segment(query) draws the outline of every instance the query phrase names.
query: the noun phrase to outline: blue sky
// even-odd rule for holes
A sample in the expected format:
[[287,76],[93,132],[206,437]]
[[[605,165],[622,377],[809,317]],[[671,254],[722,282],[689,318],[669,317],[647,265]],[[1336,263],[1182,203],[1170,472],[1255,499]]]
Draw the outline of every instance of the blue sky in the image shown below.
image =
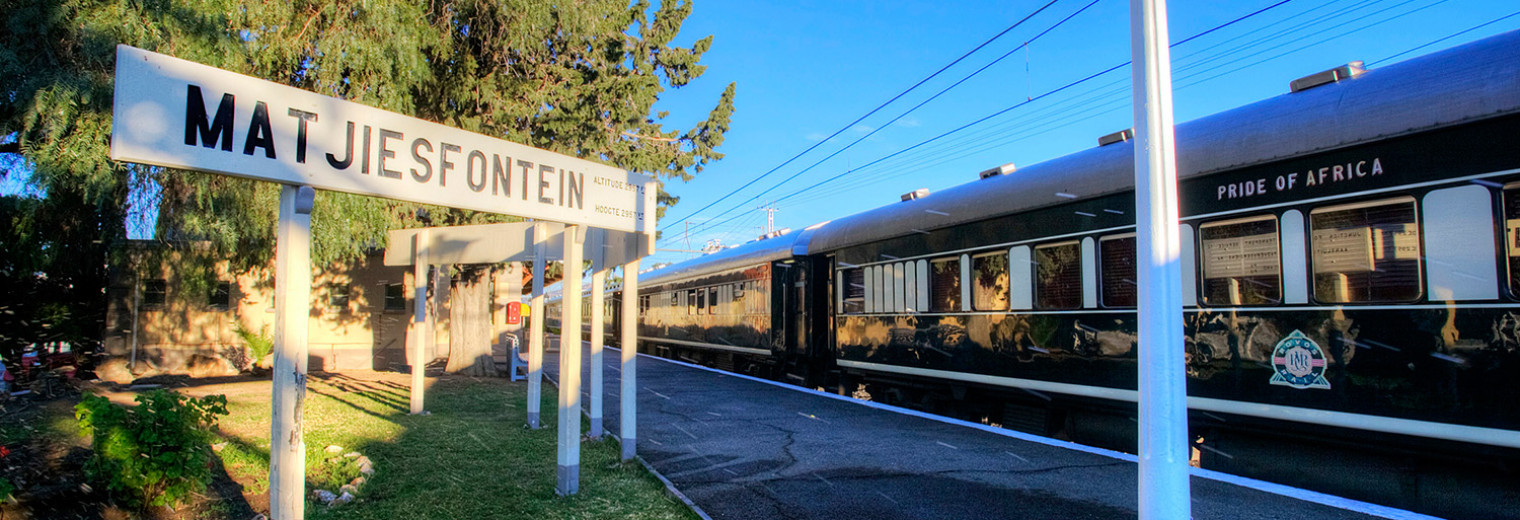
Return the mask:
[[[668,127],[686,127],[704,115],[729,81],[737,83],[736,113],[721,152],[727,155],[688,182],[670,181],[665,189],[682,198],[659,225],[665,232],[660,249],[699,249],[712,238],[732,246],[755,238],[766,220],[759,206],[795,193],[775,203],[776,226],[796,229],[898,201],[900,195],[918,188],[937,190],[974,180],[978,172],[1009,162],[1025,166],[1095,146],[1099,136],[1133,126],[1127,66],[1038,100],[894,158],[862,166],[986,116],[1130,60],[1128,0],[1062,0],[857,125],[845,126],[1046,4],[1049,0],[924,2],[798,1],[758,2],[697,1],[677,44],[711,34],[715,44],[702,60],[707,75],[681,90],[668,91],[657,108],[671,111]],[[1520,27],[1520,3],[1495,0],[1292,0],[1173,49],[1176,119],[1181,122],[1285,93],[1289,80],[1361,59],[1374,68]],[[1171,38],[1175,42],[1275,4],[1281,0],[1170,1]],[[843,127],[846,131],[734,196],[698,212],[722,196],[774,168]],[[895,122],[891,120],[982,67],[983,71]],[[1490,24],[1393,59],[1387,58],[1486,23]],[[694,254],[659,253],[654,261],[680,261]],[[1081,9],[1080,13],[1023,48],[1019,46]],[[803,188],[854,169],[840,180],[798,193]],[[818,161],[873,131],[868,137],[828,161]],[[795,175],[792,180],[762,195],[761,191]]]

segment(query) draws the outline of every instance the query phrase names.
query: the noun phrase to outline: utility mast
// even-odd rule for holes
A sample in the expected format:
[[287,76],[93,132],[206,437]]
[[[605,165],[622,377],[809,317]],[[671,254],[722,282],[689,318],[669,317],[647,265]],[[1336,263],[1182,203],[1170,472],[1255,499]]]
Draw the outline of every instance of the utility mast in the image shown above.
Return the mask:
[[774,202],[772,202],[757,208],[758,210],[766,212],[767,216],[763,236],[770,236],[774,231],[774,214],[778,211],[774,206]]

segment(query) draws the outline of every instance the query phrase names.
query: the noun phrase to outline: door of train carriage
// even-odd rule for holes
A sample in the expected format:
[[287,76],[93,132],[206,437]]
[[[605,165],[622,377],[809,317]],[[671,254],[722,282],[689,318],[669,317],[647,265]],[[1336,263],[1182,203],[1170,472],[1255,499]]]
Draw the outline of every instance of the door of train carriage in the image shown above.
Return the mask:
[[827,371],[828,336],[832,331],[826,322],[819,324],[820,319],[826,320],[828,316],[827,306],[830,275],[827,262],[798,259],[774,263],[773,275],[777,281],[776,301],[779,312],[774,314],[773,322],[779,338],[781,373],[788,381],[811,388],[823,385]]

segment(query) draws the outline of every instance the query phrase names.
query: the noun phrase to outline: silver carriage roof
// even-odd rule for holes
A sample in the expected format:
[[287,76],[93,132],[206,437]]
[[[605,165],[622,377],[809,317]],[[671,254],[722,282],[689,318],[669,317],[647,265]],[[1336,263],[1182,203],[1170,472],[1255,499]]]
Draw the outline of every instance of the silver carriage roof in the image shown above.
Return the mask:
[[[1179,178],[1192,177],[1507,114],[1520,112],[1520,31],[1515,31],[1367,72],[1352,79],[1275,97],[1176,126]],[[920,230],[931,230],[1069,201],[1056,193],[1084,198],[1131,190],[1134,184],[1132,140],[1066,155],[1003,175],[952,187],[920,199],[892,204],[833,221],[798,243],[799,254],[815,254],[901,236]]]
[[792,256],[794,242],[800,237],[807,235],[818,228],[815,226],[802,232],[795,232],[779,236],[751,242],[675,264],[640,275],[639,282],[641,286],[667,283],[701,275],[714,273],[788,258]]

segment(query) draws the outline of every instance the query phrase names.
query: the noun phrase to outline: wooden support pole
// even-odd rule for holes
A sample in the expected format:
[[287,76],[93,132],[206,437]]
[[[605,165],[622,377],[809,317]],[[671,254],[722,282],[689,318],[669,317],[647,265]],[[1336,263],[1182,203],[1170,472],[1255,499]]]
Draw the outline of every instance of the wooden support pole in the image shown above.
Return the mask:
[[284,185],[281,191],[276,250],[275,283],[276,328],[274,345],[270,471],[269,475],[271,516],[274,520],[298,520],[304,518],[305,458],[302,417],[307,371],[307,333],[311,286],[310,238],[311,234],[310,214],[314,203],[314,190],[307,186]]
[[564,233],[563,290],[559,361],[558,458],[556,493],[564,496],[578,494],[581,426],[580,406],[581,352],[581,305],[582,279],[584,272],[582,259],[585,231],[584,226],[572,225],[566,227]]
[[621,308],[622,319],[621,324],[620,418],[621,460],[628,461],[636,457],[636,400],[636,367],[638,308],[639,297],[637,280],[640,261],[635,258],[623,265],[623,278]]
[[425,414],[425,379],[426,353],[432,350],[431,345],[435,337],[428,304],[429,268],[429,231],[423,230],[416,234],[414,250],[414,315],[410,329],[413,337],[410,346],[409,364],[411,368],[410,387],[410,414]]
[[530,308],[530,325],[529,336],[527,414],[528,426],[532,429],[540,428],[540,410],[543,356],[545,341],[544,278],[546,274],[547,243],[548,237],[546,226],[540,223],[533,226],[534,257],[533,266],[533,284]]

